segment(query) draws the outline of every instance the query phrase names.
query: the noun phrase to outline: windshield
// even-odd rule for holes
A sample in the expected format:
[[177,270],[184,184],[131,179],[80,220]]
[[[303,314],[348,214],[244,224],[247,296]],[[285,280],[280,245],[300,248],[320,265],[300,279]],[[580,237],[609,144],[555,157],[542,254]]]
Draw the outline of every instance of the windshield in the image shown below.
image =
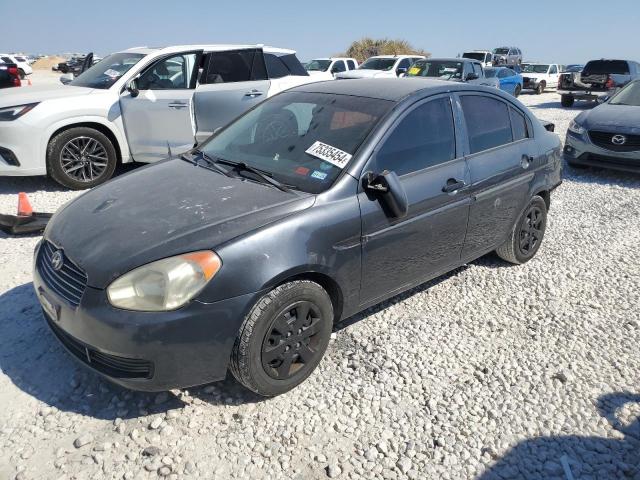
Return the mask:
[[566,67],[565,72],[570,73],[578,73],[582,71],[583,67],[583,65],[570,65]]
[[490,68],[486,68],[484,71],[485,73],[485,77],[488,78],[492,78],[496,77],[498,72],[497,69]]
[[[299,92],[287,92],[274,97],[253,109],[199,147],[209,157],[235,162],[242,162],[265,173],[280,182],[306,192],[319,193],[329,188],[379,120],[394,106],[394,102],[370,98],[343,95]],[[345,162],[340,166],[335,165],[341,161]]]
[[629,65],[626,61],[614,60],[598,60],[588,62],[584,68],[583,75],[597,75],[612,74],[629,75]]
[[485,59],[485,53],[479,52],[467,52],[462,55],[463,58],[467,58],[477,60],[483,62]]
[[68,85],[101,89],[108,89],[129,70],[145,56],[144,54],[122,52],[110,55],[106,57],[73,80]]
[[331,63],[331,60],[327,60],[323,59],[324,60],[313,60],[307,64],[306,69],[308,71],[320,71],[324,72],[327,71]]
[[493,50],[494,55],[495,54],[501,55],[505,55],[509,53],[509,49],[507,48],[497,48]]
[[633,106],[640,107],[640,81],[635,81],[630,83],[618,92],[609,102],[609,104],[614,105],[620,105]]
[[463,71],[463,62],[453,61],[430,61],[420,60],[413,64],[406,74],[409,76],[416,76],[442,79],[446,80],[455,79],[461,79]]
[[547,73],[549,69],[549,65],[539,65],[529,64],[524,66],[523,71],[525,73],[536,73],[543,74]]
[[23,57],[17,56],[15,57],[17,61],[22,62],[26,62],[26,59]]
[[390,58],[375,58],[373,57],[366,60],[363,64],[358,67],[360,69],[366,69],[386,71],[391,70],[396,62],[396,59]]

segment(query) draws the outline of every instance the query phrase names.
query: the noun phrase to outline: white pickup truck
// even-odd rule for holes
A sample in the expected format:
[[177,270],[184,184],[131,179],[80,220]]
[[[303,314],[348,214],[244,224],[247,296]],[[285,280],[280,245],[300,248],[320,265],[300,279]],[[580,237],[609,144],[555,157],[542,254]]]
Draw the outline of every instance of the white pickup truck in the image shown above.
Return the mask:
[[522,65],[523,86],[523,90],[533,90],[537,94],[542,94],[546,88],[557,88],[559,80],[560,74],[564,70],[564,66],[555,64],[527,63]]
[[[137,48],[111,54],[66,85],[3,90],[0,103],[0,176],[49,175],[60,184],[73,189],[89,188],[108,180],[112,175],[117,164],[135,161],[147,163],[185,152],[208,137],[215,131],[268,97],[292,87],[313,81],[296,57],[294,51],[260,45],[188,45],[163,48]],[[274,120],[272,129],[278,130]]]
[[317,58],[306,64],[305,68],[308,71],[309,75],[319,80],[333,80],[338,73],[354,70],[358,67],[358,63],[354,58],[334,57],[329,58]]

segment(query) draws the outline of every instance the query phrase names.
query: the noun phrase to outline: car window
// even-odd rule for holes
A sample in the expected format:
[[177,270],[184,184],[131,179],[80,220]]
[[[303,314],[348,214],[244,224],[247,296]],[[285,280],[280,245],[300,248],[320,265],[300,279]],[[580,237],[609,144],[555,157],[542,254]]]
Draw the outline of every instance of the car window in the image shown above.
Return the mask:
[[400,61],[398,66],[397,69],[408,69],[412,63],[410,59],[406,58]]
[[468,134],[470,150],[471,154],[503,145],[512,142],[512,134],[509,113],[507,105],[503,102],[487,96],[464,95],[460,97]]
[[584,68],[582,74],[586,76],[587,75],[616,74],[627,75],[630,73],[629,62],[618,60],[595,60],[587,63]]
[[444,80],[457,79],[461,79],[463,74],[464,62],[460,61],[437,60],[433,61],[429,60],[419,60],[412,65],[408,72],[408,76],[417,76],[435,78],[439,78]]
[[355,69],[356,68],[355,63],[353,60],[347,60],[348,69],[351,70]]
[[498,77],[501,78],[507,78],[512,76],[511,70],[507,69],[503,69],[499,71]]
[[385,170],[395,171],[397,175],[402,175],[417,171],[455,158],[455,132],[451,104],[448,98],[440,98],[423,104],[417,107],[404,117],[387,138],[376,156],[376,167],[380,173]]
[[84,87],[99,89],[108,89],[145,56],[144,54],[121,52],[107,56],[77,77],[69,84],[73,86]]
[[264,56],[267,70],[269,78],[281,78],[289,75],[290,73],[288,69],[281,59],[277,56],[273,54],[265,53]]
[[8,63],[14,63],[9,57],[3,56],[4,57],[0,57],[3,61],[3,62]]
[[549,74],[556,74],[558,73],[558,69],[556,65],[553,65],[550,67]]
[[212,52],[209,56],[206,75],[201,79],[201,83],[211,84],[212,83],[228,83],[248,81],[252,80],[252,71],[256,50],[240,50],[236,51]]
[[286,67],[289,73],[289,74],[299,76],[308,76],[308,73],[297,58],[295,54],[286,54],[279,57],[279,58]]
[[346,68],[344,62],[341,60],[339,60],[335,62],[332,68],[332,73],[337,73],[346,71]]
[[162,90],[185,89],[192,88],[192,78],[197,57],[197,53],[190,53],[188,54],[179,54],[160,60],[143,72],[138,81],[138,88],[141,90]]
[[530,138],[528,129],[528,125],[525,117],[523,114],[512,107],[509,107],[513,132],[513,140],[516,141],[528,138]]

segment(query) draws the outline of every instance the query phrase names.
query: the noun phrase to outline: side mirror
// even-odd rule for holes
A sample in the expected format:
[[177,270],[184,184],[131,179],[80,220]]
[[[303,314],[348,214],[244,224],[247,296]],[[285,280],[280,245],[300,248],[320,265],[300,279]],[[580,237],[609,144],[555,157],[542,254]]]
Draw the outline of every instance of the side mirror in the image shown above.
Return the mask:
[[479,77],[479,75],[475,73],[472,72],[472,73],[467,74],[466,78],[465,76],[465,81],[477,80]]
[[68,74],[61,75],[59,79],[62,84],[65,85],[69,84],[70,82],[74,80],[74,74],[72,73],[66,73]]
[[401,67],[396,70],[397,75],[399,76],[403,75],[407,73],[408,69],[403,67]]
[[386,170],[380,174],[376,174],[372,172],[367,172],[364,177],[363,182],[363,186],[366,191],[379,199],[387,215],[396,218],[404,218],[408,212],[408,199],[405,191],[396,173]]
[[130,93],[131,97],[136,98],[139,94],[138,81],[137,77],[128,82],[126,86],[126,90]]

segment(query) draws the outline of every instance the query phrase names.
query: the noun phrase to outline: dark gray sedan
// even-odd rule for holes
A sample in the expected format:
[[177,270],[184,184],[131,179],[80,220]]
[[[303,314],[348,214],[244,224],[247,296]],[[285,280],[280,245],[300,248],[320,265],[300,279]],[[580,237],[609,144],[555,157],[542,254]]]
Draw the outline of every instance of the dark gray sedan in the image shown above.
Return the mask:
[[525,263],[535,255],[543,241],[551,192],[561,181],[561,143],[519,101],[495,89],[420,79],[369,79],[316,83],[294,88],[262,103],[186,155],[137,170],[87,192],[61,209],[52,219],[35,253],[34,285],[49,326],[68,351],[81,362],[115,382],[138,390],[162,390],[222,380],[229,369],[244,386],[264,396],[278,395],[300,384],[317,366],[326,350],[334,323],[492,251],[511,263]]
[[640,172],[640,79],[628,84],[604,103],[589,111],[583,112],[573,120],[568,128],[564,151],[565,157],[569,165],[582,168],[590,166],[607,168],[625,171]]

